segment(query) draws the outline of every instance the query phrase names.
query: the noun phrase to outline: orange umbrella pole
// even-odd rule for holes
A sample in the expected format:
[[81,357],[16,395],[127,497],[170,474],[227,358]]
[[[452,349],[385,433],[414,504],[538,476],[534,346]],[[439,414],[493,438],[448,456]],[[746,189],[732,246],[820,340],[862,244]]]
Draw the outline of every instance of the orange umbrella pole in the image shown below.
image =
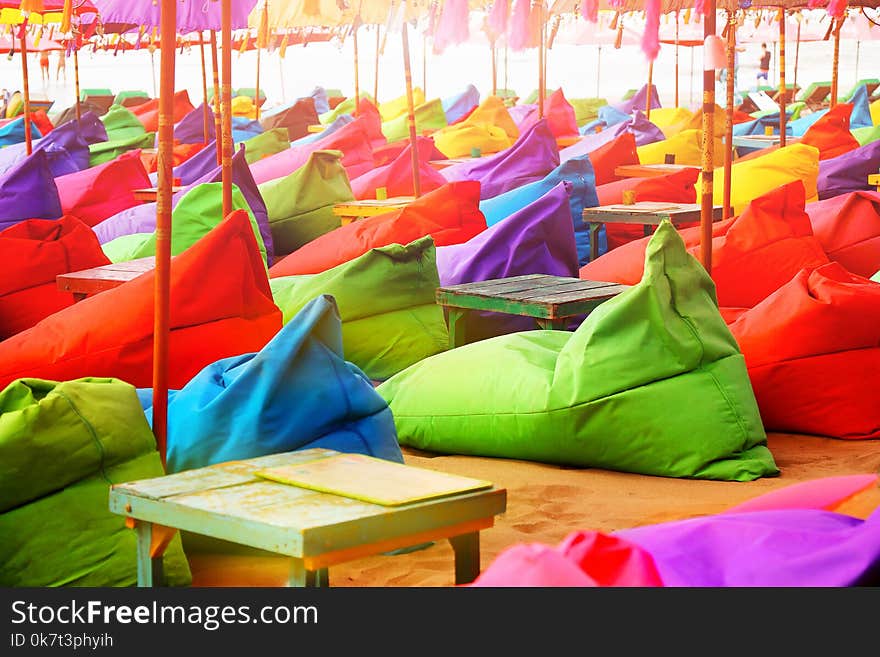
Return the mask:
[[76,101],[75,108],[77,121],[81,120],[81,109],[80,86],[78,58],[78,47],[74,44],[73,54],[74,66],[75,87]]
[[832,108],[838,103],[838,89],[839,67],[839,56],[840,34],[842,19],[836,21],[834,28],[834,38],[833,61],[831,88],[831,94],[830,105]]
[[727,16],[728,23],[727,30],[727,69],[726,92],[726,114],[724,152],[724,175],[723,218],[728,219],[731,215],[732,153],[733,121],[736,33],[736,23],[735,14],[728,9]]
[[224,218],[232,211],[232,161],[233,151],[232,128],[231,87],[232,70],[231,61],[231,0],[221,0],[222,86],[221,90],[222,98],[222,159],[221,163],[222,179],[222,206]]
[[651,110],[652,91],[653,85],[653,59],[649,63],[647,89],[648,92],[646,98],[646,109],[645,113],[648,120],[650,120]]
[[158,183],[156,229],[156,245],[154,303],[153,380],[153,430],[163,465],[166,459],[167,435],[168,374],[168,358],[170,299],[170,280],[173,165],[173,140],[175,72],[175,47],[177,0],[162,0],[160,21],[161,31],[159,116],[158,125]]
[[798,21],[798,24],[796,36],[795,59],[794,66],[794,71],[793,86],[797,87],[798,74],[799,62],[799,52],[801,29],[801,21]]
[[424,94],[427,95],[427,53],[428,49],[427,40],[427,35],[423,33],[422,52],[422,89]]
[[779,106],[780,110],[779,117],[780,147],[786,147],[786,100],[787,90],[785,76],[786,71],[785,52],[785,39],[786,17],[785,10],[780,7],[779,12]]
[[355,106],[353,116],[358,116],[358,108],[360,101],[359,78],[359,56],[357,34],[358,24],[357,26],[357,18],[355,23],[352,27],[353,50],[354,56],[354,84]]
[[375,61],[374,70],[375,68],[374,85],[374,102],[378,104],[378,91],[379,69],[379,63],[381,44],[380,40],[381,30],[379,24],[376,27],[376,40]]
[[545,81],[544,77],[545,71],[543,60],[544,60],[544,23],[543,0],[539,1],[540,33],[538,47],[538,64],[539,68],[538,83],[538,113],[539,119],[544,117],[545,93]]
[[674,103],[675,107],[679,107],[679,52],[680,48],[679,43],[679,13],[677,10],[675,13],[675,72],[674,95]]
[[495,41],[494,40],[490,42],[491,61],[492,81],[492,96],[497,96],[497,58]]
[[21,44],[21,58],[23,82],[24,124],[26,147],[26,151],[29,156],[32,152],[32,146],[29,89],[29,79],[27,61],[27,53],[26,32],[23,26],[21,30],[20,46]]
[[257,50],[256,57],[256,81],[255,96],[254,100],[255,106],[255,117],[258,121],[260,118],[260,84],[261,62],[261,49],[258,42],[256,49]]
[[200,41],[200,53],[202,77],[203,95],[203,121],[204,142],[207,144],[209,140],[209,136],[211,120],[211,114],[208,95],[206,58],[205,51],[205,45],[202,33],[199,34]]
[[215,128],[215,135],[217,155],[217,164],[221,165],[223,152],[222,137],[221,112],[221,97],[219,77],[218,50],[216,32],[211,29],[210,33],[212,61],[212,69],[214,93],[213,98],[213,105]]
[[[700,250],[702,265],[711,275],[712,259],[712,227],[714,211],[713,191],[714,187],[714,127],[715,81],[714,69],[704,70],[703,74],[702,133],[702,166],[700,195],[701,209],[701,233]],[[716,0],[707,0],[704,21],[704,38],[716,33]]]
[[268,0],[264,0],[262,8],[260,23],[258,30],[256,42],[257,55],[256,56],[256,88],[254,101],[255,105],[255,117],[258,121],[261,115],[260,90],[261,56],[261,50],[268,46]]
[[408,124],[410,137],[410,142],[412,161],[413,187],[415,197],[420,197],[420,187],[419,162],[417,144],[417,135],[414,104],[408,33],[408,28],[405,20],[402,25],[402,38],[405,80],[407,99]]

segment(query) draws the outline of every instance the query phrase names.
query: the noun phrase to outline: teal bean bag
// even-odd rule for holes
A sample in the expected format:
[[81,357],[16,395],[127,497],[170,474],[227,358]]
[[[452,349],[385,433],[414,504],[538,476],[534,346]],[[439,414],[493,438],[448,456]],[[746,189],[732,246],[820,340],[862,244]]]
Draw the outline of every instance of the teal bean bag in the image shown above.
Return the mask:
[[377,389],[391,406],[400,443],[431,451],[522,459],[667,476],[745,481],[779,473],[766,443],[766,438],[742,354],[718,311],[714,285],[698,261],[686,252],[683,241],[670,223],[664,221],[648,245],[643,278],[637,285],[599,306],[574,333],[555,331],[525,331],[478,342],[434,356],[396,375]]

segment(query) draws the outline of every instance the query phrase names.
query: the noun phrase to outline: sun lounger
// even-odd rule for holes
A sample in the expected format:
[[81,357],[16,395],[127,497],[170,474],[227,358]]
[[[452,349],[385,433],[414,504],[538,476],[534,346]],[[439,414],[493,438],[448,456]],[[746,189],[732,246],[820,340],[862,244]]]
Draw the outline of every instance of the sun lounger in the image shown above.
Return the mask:
[[150,97],[146,92],[138,90],[126,90],[118,92],[114,99],[114,103],[126,107],[131,107],[149,101]]
[[80,91],[80,100],[91,104],[100,108],[101,114],[106,113],[113,104],[115,100],[115,96],[111,90],[106,88],[87,88]]
[[777,89],[774,93],[770,94],[770,98],[776,103],[780,105],[783,101],[783,96],[785,104],[789,104],[794,101],[795,96],[801,87],[791,84],[786,86],[785,92],[781,92]]
[[815,82],[808,86],[797,99],[805,103],[812,110],[824,108],[827,104],[827,100],[831,90],[831,82]]
[[853,86],[847,93],[839,98],[839,102],[851,102],[852,99],[859,87],[864,86],[866,87],[868,99],[870,99],[877,89],[880,88],[880,79],[874,78],[867,79],[861,79],[856,83]]

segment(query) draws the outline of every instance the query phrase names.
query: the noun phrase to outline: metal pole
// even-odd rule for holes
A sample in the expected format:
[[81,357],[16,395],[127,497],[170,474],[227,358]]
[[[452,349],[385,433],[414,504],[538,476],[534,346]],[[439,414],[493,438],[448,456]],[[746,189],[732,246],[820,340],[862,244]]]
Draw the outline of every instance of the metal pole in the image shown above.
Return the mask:
[[727,61],[725,138],[724,142],[723,209],[723,218],[727,219],[732,215],[731,202],[732,168],[732,149],[734,96],[736,32],[737,25],[734,12],[727,10]]
[[222,200],[223,216],[226,217],[232,210],[232,164],[233,148],[232,133],[231,82],[232,75],[231,58],[232,45],[231,40],[231,0],[221,0],[222,90],[222,152],[221,170],[222,174]]
[[677,10],[675,13],[675,68],[674,103],[675,107],[679,107],[679,52],[680,48],[679,41],[679,13]]
[[786,46],[785,42],[786,14],[784,8],[779,8],[779,93],[780,99],[778,104],[780,109],[779,116],[780,146],[781,148],[786,146],[786,100],[787,90],[785,76],[786,71],[785,52]]
[[420,194],[419,160],[418,156],[417,139],[412,80],[408,34],[408,28],[405,20],[402,24],[402,38],[405,80],[407,99],[408,125],[409,129],[411,153],[412,159],[412,170],[414,195],[419,198]]
[[158,143],[158,161],[157,166],[158,180],[156,230],[156,245],[154,302],[153,381],[153,431],[156,437],[158,450],[163,463],[166,459],[167,433],[169,319],[170,313],[170,280],[173,165],[173,118],[175,79],[175,47],[177,0],[162,0],[160,17],[161,31],[160,61],[161,73],[159,100]]
[[[703,74],[702,131],[702,163],[701,186],[701,234],[700,249],[702,265],[711,275],[712,257],[712,229],[714,210],[713,194],[714,190],[714,120],[715,90],[714,69],[704,70]],[[704,21],[704,38],[716,33],[716,0],[707,0]]]
[[221,106],[221,94],[219,76],[218,49],[216,32],[211,29],[210,34],[212,57],[212,71],[214,91],[213,100],[213,106],[215,126],[215,135],[217,155],[217,165],[222,164],[222,156],[223,152],[222,137]]

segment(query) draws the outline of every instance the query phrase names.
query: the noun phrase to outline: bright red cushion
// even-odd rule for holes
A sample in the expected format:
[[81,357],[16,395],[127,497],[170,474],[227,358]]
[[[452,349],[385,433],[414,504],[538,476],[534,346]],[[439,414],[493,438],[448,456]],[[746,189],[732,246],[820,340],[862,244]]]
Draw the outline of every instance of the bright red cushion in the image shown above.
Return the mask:
[[806,205],[806,211],[810,218],[815,236],[819,240],[830,259],[839,262],[851,272],[866,277],[870,277],[880,270],[880,192],[857,191]]
[[854,104],[848,103],[841,103],[832,108],[805,131],[800,143],[816,147],[820,153],[820,161],[836,157],[854,149],[859,148],[860,144],[850,131],[850,119]]
[[[404,147],[392,162],[383,166],[379,166],[351,181],[351,188],[356,199],[375,199],[377,187],[386,187],[388,197],[414,196],[412,157],[412,150],[408,140],[403,140]],[[420,190],[423,194],[439,188],[447,182],[440,172],[428,163],[435,150],[433,139],[421,137],[417,139],[418,166]]]
[[[144,126],[146,132],[158,132],[159,99],[157,98],[128,108],[138,119]],[[173,99],[173,122],[176,123],[183,119],[185,116],[195,109],[190,101],[187,90],[182,90],[175,93]]]
[[635,135],[631,132],[626,132],[588,154],[595,174],[595,184],[599,186],[622,179],[613,172],[617,167],[622,165],[641,164],[637,153]]
[[[178,166],[195,155],[207,146],[207,144],[200,142],[189,144],[183,144],[175,140],[173,145],[172,156],[173,166]],[[149,173],[153,173],[157,171],[158,167],[158,154],[153,152],[147,153],[141,152],[140,158],[143,165]]]
[[[282,313],[273,302],[264,267],[247,213],[238,210],[186,251],[173,259],[171,265],[169,362],[168,383],[171,388],[181,388],[202,368],[218,359],[260,350],[282,326]],[[19,378],[28,377],[62,381],[85,377],[117,377],[139,387],[152,386],[154,275],[151,271],[114,289],[96,294],[56,313],[0,344],[0,389]]]
[[578,128],[574,109],[565,97],[561,88],[559,88],[548,96],[545,100],[545,110],[544,114],[547,119],[551,131],[555,137],[579,136]]

